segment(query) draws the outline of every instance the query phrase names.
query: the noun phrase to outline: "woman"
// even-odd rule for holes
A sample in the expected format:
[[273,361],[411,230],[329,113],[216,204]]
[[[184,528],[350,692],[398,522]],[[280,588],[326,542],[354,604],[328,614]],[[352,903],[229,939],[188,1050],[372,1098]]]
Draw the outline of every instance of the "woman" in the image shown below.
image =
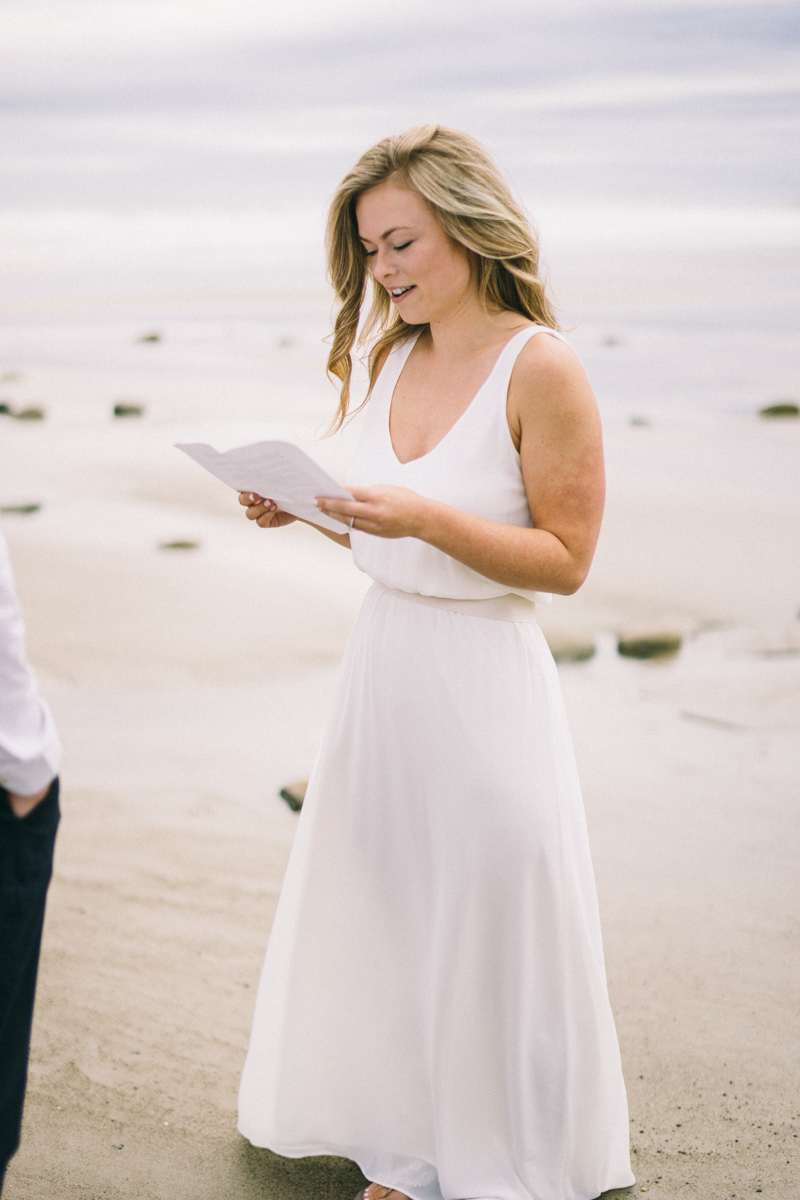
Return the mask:
[[[595,403],[579,362],[559,334],[538,273],[535,236],[486,152],[465,134],[432,125],[387,139],[366,153],[338,188],[327,227],[330,268],[340,305],[328,368],[343,382],[338,423],[347,416],[352,350],[368,278],[373,280],[371,383],[363,432],[348,484],[353,501],[320,498],[318,507],[347,527],[337,539],[373,579],[345,653],[332,714],[309,785],[267,955],[240,1095],[240,1130],[255,1144],[289,1157],[333,1153],[354,1159],[371,1181],[366,1199],[584,1200],[631,1183],[626,1097],[605,980],[596,899],[580,792],[554,664],[535,618],[536,602],[576,591],[587,575],[600,526],[603,495],[602,438]],[[293,520],[267,500],[242,494],[248,517],[269,528]]]

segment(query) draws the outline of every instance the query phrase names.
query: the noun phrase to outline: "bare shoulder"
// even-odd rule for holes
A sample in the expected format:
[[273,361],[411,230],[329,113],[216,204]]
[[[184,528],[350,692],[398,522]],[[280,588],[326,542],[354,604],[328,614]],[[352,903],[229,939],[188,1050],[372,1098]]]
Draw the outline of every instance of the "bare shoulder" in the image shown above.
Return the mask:
[[575,352],[565,341],[547,332],[529,339],[518,355],[512,375],[512,384],[520,385],[525,390],[541,390],[586,380],[585,372]]
[[582,364],[573,350],[566,342],[547,333],[530,338],[516,360],[509,387],[508,404],[509,425],[515,438],[519,436],[524,426],[534,422],[540,428],[557,429],[569,425],[589,423],[594,426],[599,420],[595,398]]

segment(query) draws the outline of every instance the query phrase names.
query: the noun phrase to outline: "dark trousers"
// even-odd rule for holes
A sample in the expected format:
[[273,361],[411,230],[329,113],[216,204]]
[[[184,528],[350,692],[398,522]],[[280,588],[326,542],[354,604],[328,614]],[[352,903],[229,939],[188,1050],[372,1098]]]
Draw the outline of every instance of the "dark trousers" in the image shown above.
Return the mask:
[[45,797],[24,819],[17,818],[11,810],[7,791],[0,786],[0,1190],[7,1163],[18,1147],[26,1084],[32,1017],[47,889],[51,877],[55,837],[60,815],[58,802],[59,786],[56,778]]

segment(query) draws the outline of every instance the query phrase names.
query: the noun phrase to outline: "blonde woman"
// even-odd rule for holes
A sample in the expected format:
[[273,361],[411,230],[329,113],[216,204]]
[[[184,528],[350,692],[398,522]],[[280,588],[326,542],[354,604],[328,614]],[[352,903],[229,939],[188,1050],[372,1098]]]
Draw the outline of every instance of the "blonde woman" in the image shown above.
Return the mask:
[[[529,224],[485,150],[463,133],[431,126],[386,139],[363,155],[335,194],[328,225],[329,264],[339,303],[329,367],[342,384],[338,422],[348,414],[351,356],[367,289],[374,295],[364,334],[371,341],[369,395],[360,445],[347,483],[354,500],[319,499],[319,507],[344,525],[338,540],[373,580],[347,646],[328,728],[310,781],[267,954],[240,1096],[240,1130],[251,1142],[286,1156],[336,1154],[355,1160],[370,1181],[365,1200],[591,1200],[607,1189],[630,1186],[627,1104],[605,978],[595,890],[581,796],[555,668],[536,618],[536,604],[579,589],[588,572],[600,526],[604,487],[600,424],[583,368],[561,336],[537,270],[537,244]],[[272,529],[293,520],[267,499],[242,495],[249,519]]]

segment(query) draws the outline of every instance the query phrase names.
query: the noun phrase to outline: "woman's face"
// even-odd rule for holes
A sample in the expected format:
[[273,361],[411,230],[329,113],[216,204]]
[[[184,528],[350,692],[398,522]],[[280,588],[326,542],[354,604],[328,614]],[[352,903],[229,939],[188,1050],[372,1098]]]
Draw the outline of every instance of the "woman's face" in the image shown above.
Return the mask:
[[405,321],[413,325],[444,321],[457,312],[477,293],[467,250],[446,234],[434,212],[417,192],[387,180],[362,194],[355,205],[359,236],[364,246],[372,274],[377,283],[384,287]]

